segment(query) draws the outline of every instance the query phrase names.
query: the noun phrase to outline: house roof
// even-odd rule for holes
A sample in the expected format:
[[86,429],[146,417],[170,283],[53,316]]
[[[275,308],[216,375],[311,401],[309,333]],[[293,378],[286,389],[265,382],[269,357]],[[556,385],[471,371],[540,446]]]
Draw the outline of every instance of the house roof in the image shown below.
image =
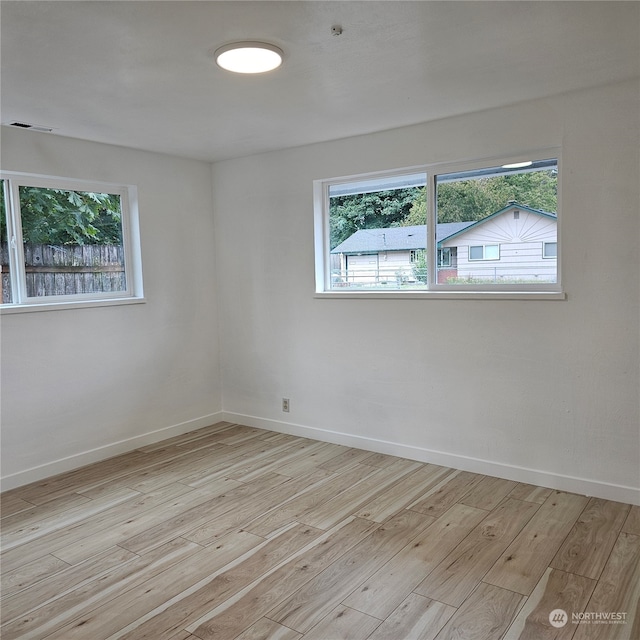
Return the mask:
[[[421,224],[416,226],[395,227],[363,230],[359,230],[333,249],[331,253],[375,253],[383,251],[415,250],[426,249],[426,226]],[[463,230],[474,223],[470,222],[442,223],[437,228],[437,238],[438,242]]]
[[[441,237],[437,237],[437,241],[438,245],[443,242],[463,233],[505,213],[510,210],[515,209],[526,211],[535,214],[552,219],[557,220],[557,213],[548,212],[541,210],[535,209],[526,205],[522,205],[516,202],[510,202],[508,205],[478,221],[467,224],[467,226],[461,229],[451,231],[448,235]],[[444,225],[438,225],[438,228],[442,226]]]
[[[357,254],[362,253],[377,253],[383,251],[394,251],[426,249],[426,225],[396,227],[362,230],[357,231],[333,249],[331,253]],[[556,220],[557,214],[536,209],[513,202],[501,209],[478,221],[469,222],[442,223],[437,225],[436,232],[436,241],[438,245],[445,241],[463,233],[471,228],[476,227],[512,209],[518,209]]]

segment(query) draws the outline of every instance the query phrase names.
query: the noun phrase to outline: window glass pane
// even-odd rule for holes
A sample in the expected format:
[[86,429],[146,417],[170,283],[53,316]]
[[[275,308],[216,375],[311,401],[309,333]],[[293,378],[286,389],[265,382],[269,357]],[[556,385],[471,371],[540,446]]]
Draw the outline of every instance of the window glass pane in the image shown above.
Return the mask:
[[544,244],[544,258],[553,258],[557,257],[557,242],[549,242]]
[[448,248],[442,248],[437,250],[438,260],[438,267],[447,267],[451,266],[451,250]]
[[331,288],[336,290],[353,289],[417,289],[426,287],[426,221],[426,174],[409,174],[333,185],[329,186],[330,268]]
[[0,265],[2,285],[2,298],[1,302],[4,304],[12,302],[12,296],[9,255],[10,247],[8,235],[6,206],[5,204],[4,181],[0,179]]
[[489,245],[485,247],[485,251],[484,260],[498,260],[500,257],[499,249],[499,245]]
[[557,242],[557,159],[532,162],[526,166],[489,167],[470,171],[437,175],[436,180],[436,243],[438,248],[448,248],[451,253],[451,265],[439,265],[437,283],[452,285],[479,284],[529,284],[557,282],[557,261],[552,249],[542,255],[540,250],[541,244]]
[[25,262],[27,297],[34,297],[126,291],[126,285],[122,225],[121,196],[114,194],[25,186],[21,186],[19,190]]

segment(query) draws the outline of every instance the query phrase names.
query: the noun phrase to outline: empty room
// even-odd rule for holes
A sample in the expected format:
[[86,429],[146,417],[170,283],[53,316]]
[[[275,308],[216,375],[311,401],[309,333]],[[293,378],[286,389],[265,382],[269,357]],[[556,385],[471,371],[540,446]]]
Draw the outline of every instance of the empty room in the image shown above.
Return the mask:
[[640,2],[418,1],[0,1],[0,124],[1,569],[0,636],[11,640],[639,640],[640,624]]

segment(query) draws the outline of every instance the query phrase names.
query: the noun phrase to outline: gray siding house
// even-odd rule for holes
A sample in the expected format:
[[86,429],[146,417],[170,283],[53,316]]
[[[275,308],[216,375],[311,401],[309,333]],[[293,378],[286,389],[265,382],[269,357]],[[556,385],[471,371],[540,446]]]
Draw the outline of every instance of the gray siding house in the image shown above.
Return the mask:
[[[498,282],[555,282],[557,278],[557,214],[543,211],[515,203],[510,204],[477,222],[438,223],[436,230],[436,239],[438,255],[438,283],[447,283],[485,281]],[[359,230],[333,249],[332,278],[333,286],[364,287],[419,283],[424,276],[424,253],[426,249],[426,226],[414,226]]]

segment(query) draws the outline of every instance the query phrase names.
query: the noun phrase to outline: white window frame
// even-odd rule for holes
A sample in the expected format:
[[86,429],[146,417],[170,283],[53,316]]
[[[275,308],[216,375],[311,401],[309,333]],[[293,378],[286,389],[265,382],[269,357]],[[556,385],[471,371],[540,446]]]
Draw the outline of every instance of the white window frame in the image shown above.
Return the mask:
[[[36,311],[144,302],[138,216],[138,202],[136,186],[8,171],[0,171],[0,179],[4,184],[7,232],[9,244],[9,263],[13,302],[0,304],[0,313],[4,314],[26,311]],[[126,288],[121,291],[99,292],[63,295],[37,296],[28,296],[26,288],[26,276],[19,191],[20,187],[40,187],[44,189],[55,189],[113,194],[120,196],[122,235]]]
[[[474,245],[470,245],[468,248],[469,252],[468,259],[470,262],[493,261],[500,261],[500,244],[491,243],[493,244]],[[498,256],[494,258],[486,257],[486,251],[487,247],[498,247]],[[471,249],[481,248],[483,254],[481,258],[471,258]]]
[[[558,251],[558,245],[557,241],[555,242],[543,242],[542,254],[542,258],[544,259],[548,259],[552,260],[557,259]],[[556,246],[556,254],[551,256],[547,255],[546,256],[547,246],[554,245]]]
[[[561,175],[561,148],[554,147],[522,152],[517,154],[485,158],[455,163],[436,163],[334,178],[315,180],[313,184],[314,204],[315,294],[317,298],[353,298],[494,299],[519,299],[562,300],[567,299],[562,287],[561,268]],[[437,245],[435,236],[436,214],[436,182],[439,175],[478,170],[531,160],[535,162],[556,158],[559,174],[558,186],[557,237],[558,257],[555,283],[506,284],[489,282],[480,284],[442,284],[437,282]],[[426,289],[414,290],[339,290],[331,288],[330,265],[329,202],[329,188],[337,185],[422,173],[426,175],[427,209],[427,234],[428,280]]]

